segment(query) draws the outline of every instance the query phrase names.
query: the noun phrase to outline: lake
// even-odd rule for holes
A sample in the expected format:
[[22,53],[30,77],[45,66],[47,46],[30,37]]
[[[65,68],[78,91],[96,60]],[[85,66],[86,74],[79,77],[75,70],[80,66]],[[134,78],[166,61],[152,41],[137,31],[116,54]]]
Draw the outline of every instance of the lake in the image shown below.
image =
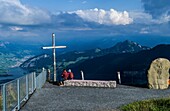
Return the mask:
[[22,69],[23,68],[17,67],[16,68],[12,68],[8,69],[8,71],[6,75],[1,75],[0,78],[0,84],[4,83],[9,81],[20,77],[26,75],[24,74],[28,74],[28,72],[27,71]]

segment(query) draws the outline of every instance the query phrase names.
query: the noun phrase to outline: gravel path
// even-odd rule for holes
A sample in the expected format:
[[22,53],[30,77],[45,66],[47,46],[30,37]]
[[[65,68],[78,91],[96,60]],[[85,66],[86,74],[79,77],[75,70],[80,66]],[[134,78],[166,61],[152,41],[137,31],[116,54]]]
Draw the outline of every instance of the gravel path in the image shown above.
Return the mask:
[[64,87],[52,85],[48,83],[46,83],[44,87],[40,90],[38,90],[32,95],[30,99],[26,104],[21,110],[22,111],[112,111],[117,109],[122,105],[133,102],[138,100],[142,100],[151,98],[155,98],[170,97],[170,89],[164,90],[152,90],[145,88],[139,88],[121,85],[114,89],[108,88],[97,88],[77,87]]

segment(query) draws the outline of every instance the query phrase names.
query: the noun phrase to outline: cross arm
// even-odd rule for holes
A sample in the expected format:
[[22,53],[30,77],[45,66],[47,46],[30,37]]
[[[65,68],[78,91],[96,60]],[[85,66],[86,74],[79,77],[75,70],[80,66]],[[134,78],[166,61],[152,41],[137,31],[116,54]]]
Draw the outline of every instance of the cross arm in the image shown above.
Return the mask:
[[66,48],[66,46],[50,46],[48,47],[42,47],[42,49],[51,49],[62,48]]

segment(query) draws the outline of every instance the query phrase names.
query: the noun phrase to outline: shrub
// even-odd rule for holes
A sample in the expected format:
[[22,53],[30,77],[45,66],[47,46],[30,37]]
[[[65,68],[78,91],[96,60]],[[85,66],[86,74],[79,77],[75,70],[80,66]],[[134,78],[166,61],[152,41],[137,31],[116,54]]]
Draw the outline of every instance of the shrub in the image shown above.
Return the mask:
[[170,98],[165,98],[163,99],[158,99],[148,100],[136,102],[123,106],[120,108],[122,111],[170,111]]

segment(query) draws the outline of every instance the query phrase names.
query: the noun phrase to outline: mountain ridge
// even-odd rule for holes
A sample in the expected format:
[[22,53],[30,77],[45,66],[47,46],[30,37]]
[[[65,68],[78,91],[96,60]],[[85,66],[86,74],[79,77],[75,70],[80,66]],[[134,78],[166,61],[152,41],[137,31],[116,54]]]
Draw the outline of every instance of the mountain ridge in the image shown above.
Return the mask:
[[[97,57],[103,56],[111,53],[121,54],[122,53],[127,53],[127,52],[131,53],[135,53],[142,50],[148,50],[151,48],[144,46],[142,46],[134,42],[127,40],[126,41],[120,42],[115,45],[112,47],[106,49],[102,49],[98,48],[82,51],[73,51],[65,53],[62,54],[57,56],[57,64],[58,68],[63,68],[63,67],[65,68],[71,65],[75,65],[75,64],[77,65],[82,62],[87,60],[90,59]],[[53,64],[52,62],[52,58],[53,57],[49,56],[49,60],[47,58],[44,59],[48,60],[46,63],[47,63],[45,67],[49,66],[49,65]],[[23,64],[22,63],[20,67],[24,68],[28,68],[26,67],[24,66],[31,66],[29,65],[23,65],[26,64],[30,63],[29,60],[33,59],[34,59],[34,57],[32,58],[27,61],[26,60]],[[38,63],[43,64],[40,61],[39,62],[35,62],[33,63],[34,65],[32,66],[38,66],[40,64],[35,64]],[[27,67],[30,69],[34,69],[34,68],[34,67]],[[40,59],[43,60],[43,59],[44,58]],[[35,68],[35,69],[37,69],[36,67]],[[38,57],[37,55],[36,57]]]

